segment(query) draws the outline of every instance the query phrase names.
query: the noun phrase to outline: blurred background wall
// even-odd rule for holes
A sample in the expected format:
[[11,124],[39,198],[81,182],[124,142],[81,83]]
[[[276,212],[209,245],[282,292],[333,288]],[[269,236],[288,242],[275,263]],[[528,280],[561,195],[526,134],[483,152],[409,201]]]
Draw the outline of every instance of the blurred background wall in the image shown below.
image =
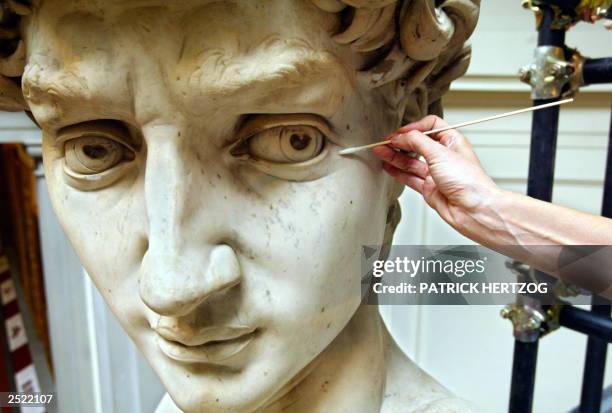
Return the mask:
[[[65,238],[51,210],[39,163],[35,172],[51,347],[59,402],[58,411],[67,413],[87,411],[101,413],[152,412],[163,393],[160,383],[122,330],[85,274]],[[479,404],[488,412],[507,411],[513,344],[510,322],[499,318],[499,307],[490,306],[422,307],[394,306],[380,309],[399,344],[414,360],[454,392]],[[468,75],[455,83],[445,99],[446,119],[454,123],[531,105],[529,89],[517,81],[517,69],[530,61],[536,42],[533,14],[521,9],[519,1],[484,0],[479,25],[473,38],[473,61]],[[562,109],[556,169],[555,203],[598,214],[601,202],[612,87],[584,89],[574,105]],[[565,412],[578,404],[586,337],[567,331],[557,331],[541,341],[534,412]],[[531,116],[526,115],[464,129],[485,167],[501,187],[525,193]],[[402,197],[403,217],[395,238],[395,244],[469,244],[427,208],[419,197],[407,189]],[[32,156],[40,158],[39,131],[25,115],[0,113],[0,142],[23,142]],[[577,47],[588,57],[612,56],[612,32],[606,32],[600,25],[592,26],[584,24],[572,30],[568,36],[568,44]],[[612,383],[612,369],[607,368],[607,383]]]

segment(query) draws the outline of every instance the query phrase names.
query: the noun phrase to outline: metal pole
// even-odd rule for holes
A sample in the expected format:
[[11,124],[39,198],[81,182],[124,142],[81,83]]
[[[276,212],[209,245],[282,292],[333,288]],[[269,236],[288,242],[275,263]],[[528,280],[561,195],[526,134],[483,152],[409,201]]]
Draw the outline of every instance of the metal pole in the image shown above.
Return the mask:
[[[584,367],[580,404],[580,413],[600,413],[604,380],[605,366],[607,355],[607,348],[608,342],[591,334],[588,338]],[[603,305],[597,305],[595,296],[591,307],[592,314],[598,314],[604,316],[609,317],[611,308],[609,304]]]
[[509,413],[527,413],[532,412],[533,396],[535,385],[535,369],[537,364],[538,346],[538,341],[527,343],[515,340],[512,373],[511,394],[509,408]]
[[[595,413],[601,410],[602,393],[604,382],[605,365],[607,356],[607,342],[597,336],[589,335],[588,340],[584,366],[582,387],[580,405],[580,413]],[[602,210],[602,216],[612,218],[612,112],[611,117],[608,145],[606,172],[604,183]],[[592,300],[591,311],[595,314],[609,317],[612,309],[609,301],[594,295]]]
[[609,316],[586,310],[570,305],[564,305],[560,313],[559,324],[562,326],[578,332],[596,337],[605,342],[612,342],[612,320]]
[[605,83],[612,83],[612,57],[607,57],[609,58],[587,59],[583,63],[582,76],[584,85],[600,84]]
[[[536,112],[533,114],[527,195],[545,201],[551,201],[553,184],[559,108],[554,107]],[[512,413],[528,413],[532,411],[537,361],[538,339],[532,342],[523,342],[515,340],[509,410]],[[551,28],[554,17],[554,13],[550,7],[542,7],[542,19],[539,29],[538,46],[551,46],[564,47],[565,41],[565,30],[555,30]],[[541,100],[534,100],[534,105],[557,101],[559,98]]]
[[609,218],[612,218],[612,109],[611,112],[610,127],[609,134],[607,156],[607,160],[605,176],[604,183],[603,195],[602,208],[602,216]]
[[[532,120],[532,127],[527,195],[542,200],[550,202],[552,198],[555,159],[559,112],[559,107],[553,107],[534,112]],[[565,30],[554,30],[550,28],[554,15],[553,10],[545,6],[542,10],[542,20],[538,37],[538,46],[549,46],[564,47],[565,41]],[[551,99],[534,100],[534,105],[538,105],[558,101],[559,97]]]

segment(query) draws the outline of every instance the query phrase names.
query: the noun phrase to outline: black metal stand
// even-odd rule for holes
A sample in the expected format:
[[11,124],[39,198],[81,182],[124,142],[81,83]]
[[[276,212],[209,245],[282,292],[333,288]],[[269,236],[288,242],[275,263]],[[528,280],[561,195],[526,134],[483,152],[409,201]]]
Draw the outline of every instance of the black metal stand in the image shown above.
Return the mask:
[[[559,107],[557,106],[534,112],[532,123],[532,128],[527,195],[534,198],[550,202],[552,197],[557,137],[559,113]],[[560,99],[552,99],[548,100],[534,100],[534,105],[538,105],[556,101]]]
[[591,85],[596,84],[609,83],[612,78],[612,58],[602,58],[598,59],[586,59],[583,68],[583,81],[584,85]]
[[[562,308],[559,314],[559,325],[589,335],[584,370],[580,409],[580,413],[594,413],[600,411],[602,396],[603,380],[608,343],[612,342],[612,320],[609,315],[612,308],[609,301],[596,296],[592,300],[591,312],[567,305]],[[559,115],[559,107],[537,111],[533,114],[527,195],[550,203],[552,198]],[[515,340],[509,411],[513,413],[528,413],[532,411],[539,340],[539,336],[531,337],[529,342]],[[538,30],[538,46],[552,46],[564,49],[567,56],[568,51],[565,45],[565,29],[553,28],[555,15],[553,7],[574,8],[580,3],[576,0],[547,0],[540,3],[541,21]],[[612,58],[585,59],[582,69],[583,84],[586,85],[612,82]],[[612,219],[612,124],[611,124],[603,202],[602,215]],[[551,99],[534,100],[534,105],[558,101],[559,97]]]
[[[607,342],[612,342],[612,320],[607,314],[600,314],[596,311],[588,311],[569,305],[565,305],[561,310],[559,324],[562,326],[587,335],[600,341]],[[598,370],[604,366],[597,367]],[[595,306],[597,309],[599,306]]]
[[[595,413],[600,411],[601,407],[602,395],[604,380],[605,364],[607,356],[607,346],[610,341],[605,341],[603,337],[599,337],[595,335],[590,335],[587,342],[587,350],[585,358],[580,405],[580,413]],[[603,199],[602,206],[602,215],[612,219],[612,174],[612,109],[611,116],[607,155],[606,176],[604,183]],[[591,309],[593,314],[609,318],[612,308],[609,301],[594,295],[592,302]],[[608,59],[608,65],[612,67],[612,59]],[[612,78],[612,71],[609,75],[609,79]]]
[[[595,413],[600,411],[604,381],[605,366],[607,355],[607,346],[610,341],[606,341],[599,337],[592,335],[588,337],[587,347],[587,351],[585,359],[580,404],[580,413]],[[610,304],[604,305],[598,305],[597,298],[594,298],[592,308],[592,314],[596,314],[610,318]]]
[[[559,107],[554,107],[538,111],[533,114],[527,194],[532,197],[550,202],[552,198],[553,183],[559,113]],[[515,340],[509,411],[513,413],[530,413],[532,409],[537,362],[538,344],[538,339],[532,342],[523,342]],[[545,6],[542,10],[542,20],[538,36],[538,46],[556,46],[563,47],[565,40],[565,31],[551,29],[554,12]],[[534,100],[534,105],[557,101],[558,99],[547,100]]]
[[[534,112],[533,116],[528,180],[527,195],[538,199],[550,202],[552,198],[557,135],[558,130],[559,106],[549,108]],[[564,47],[565,41],[565,30],[550,29],[555,13],[549,8],[542,8],[542,20],[538,36],[538,46],[551,46]],[[533,100],[534,105],[536,105],[558,101],[558,98],[543,100]]]
[[520,412],[531,412],[532,408],[535,385],[535,370],[537,362],[538,348],[539,341],[527,343],[515,340],[510,398],[509,413]]

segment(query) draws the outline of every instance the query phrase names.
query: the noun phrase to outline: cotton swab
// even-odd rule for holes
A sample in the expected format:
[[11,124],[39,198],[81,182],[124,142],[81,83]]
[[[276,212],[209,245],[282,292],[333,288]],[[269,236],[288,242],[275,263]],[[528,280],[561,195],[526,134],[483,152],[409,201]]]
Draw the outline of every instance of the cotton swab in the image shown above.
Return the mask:
[[[574,98],[570,98],[554,102],[535,106],[513,111],[479,119],[465,122],[450,126],[423,132],[423,134],[428,135],[437,133],[452,129],[456,129],[467,126],[507,117],[517,115],[522,113],[534,111],[573,102]],[[339,155],[349,155],[371,148],[384,145],[391,143],[390,139],[379,142],[362,146],[347,148],[339,151]]]

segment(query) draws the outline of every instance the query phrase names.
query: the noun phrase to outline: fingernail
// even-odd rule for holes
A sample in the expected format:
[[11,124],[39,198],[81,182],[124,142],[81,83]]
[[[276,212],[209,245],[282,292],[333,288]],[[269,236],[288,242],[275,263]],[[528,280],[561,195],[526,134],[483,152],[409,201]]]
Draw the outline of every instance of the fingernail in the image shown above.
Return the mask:
[[399,135],[394,135],[391,139],[392,144],[394,144],[399,143],[404,135],[405,134],[397,134]]

